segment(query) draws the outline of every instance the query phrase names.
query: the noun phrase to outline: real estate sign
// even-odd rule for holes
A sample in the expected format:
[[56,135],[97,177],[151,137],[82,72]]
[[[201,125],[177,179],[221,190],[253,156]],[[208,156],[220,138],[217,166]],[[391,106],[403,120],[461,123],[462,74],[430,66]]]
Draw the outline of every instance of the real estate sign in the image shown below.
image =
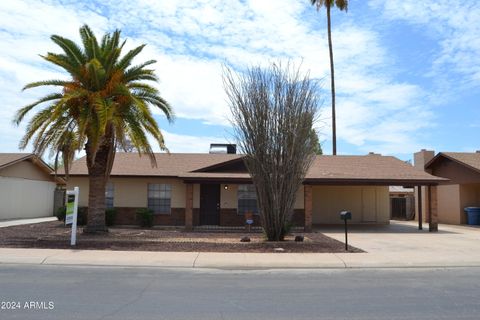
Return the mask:
[[74,190],[67,190],[66,195],[66,211],[65,224],[67,225],[72,224],[71,237],[71,244],[73,247],[76,243],[77,221],[78,203],[79,191],[79,187],[74,187]]
[[73,194],[67,194],[66,212],[65,223],[67,225],[71,224],[73,223],[74,209],[75,199],[75,195]]

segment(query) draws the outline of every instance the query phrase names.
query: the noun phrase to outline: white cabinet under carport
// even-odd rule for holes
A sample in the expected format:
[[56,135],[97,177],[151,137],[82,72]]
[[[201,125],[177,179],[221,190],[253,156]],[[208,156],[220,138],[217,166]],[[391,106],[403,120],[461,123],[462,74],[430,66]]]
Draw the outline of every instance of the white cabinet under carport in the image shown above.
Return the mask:
[[0,176],[0,220],[45,217],[52,216],[53,212],[54,194],[56,186],[55,182],[35,180],[11,177],[4,177]]
[[352,212],[352,223],[389,223],[390,213],[388,186],[344,186],[322,185],[314,185],[312,188],[312,219],[314,224],[341,224],[339,213],[344,210]]

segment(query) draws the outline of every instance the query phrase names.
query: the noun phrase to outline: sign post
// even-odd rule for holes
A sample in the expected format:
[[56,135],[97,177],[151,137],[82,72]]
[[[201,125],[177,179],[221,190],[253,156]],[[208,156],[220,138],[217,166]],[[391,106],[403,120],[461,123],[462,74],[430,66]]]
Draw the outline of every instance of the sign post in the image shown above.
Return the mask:
[[77,221],[78,208],[79,188],[75,186],[73,190],[67,190],[66,195],[66,211],[65,224],[67,225],[72,224],[71,233],[71,246],[75,246],[76,244]]

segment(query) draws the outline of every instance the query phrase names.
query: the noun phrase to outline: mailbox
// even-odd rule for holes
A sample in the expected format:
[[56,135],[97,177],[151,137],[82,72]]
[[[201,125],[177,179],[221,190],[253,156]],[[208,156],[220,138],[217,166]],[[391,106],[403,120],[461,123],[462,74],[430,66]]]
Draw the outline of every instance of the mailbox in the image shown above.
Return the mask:
[[352,215],[350,211],[342,211],[341,210],[340,215],[341,220],[350,220],[352,219]]

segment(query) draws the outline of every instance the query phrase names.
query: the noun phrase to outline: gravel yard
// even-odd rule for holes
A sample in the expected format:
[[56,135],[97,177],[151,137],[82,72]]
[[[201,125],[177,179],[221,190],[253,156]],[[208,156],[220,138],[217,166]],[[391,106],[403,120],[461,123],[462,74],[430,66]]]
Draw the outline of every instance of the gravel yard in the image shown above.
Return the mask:
[[[345,252],[343,243],[317,232],[311,233],[294,232],[282,242],[266,242],[261,232],[255,232],[250,233],[239,231],[230,232],[210,231],[186,232],[181,229],[143,229],[136,227],[110,227],[110,233],[98,235],[89,235],[81,233],[83,228],[79,227],[76,249],[85,249],[126,250],[151,251],[217,252],[295,252],[326,253]],[[29,248],[71,248],[69,244],[70,234],[70,228],[59,221],[48,222],[0,228],[0,247]],[[304,235],[304,242],[294,242],[295,235]],[[251,242],[239,242],[244,235],[250,237]],[[349,246],[349,252],[362,252],[362,250]]]

